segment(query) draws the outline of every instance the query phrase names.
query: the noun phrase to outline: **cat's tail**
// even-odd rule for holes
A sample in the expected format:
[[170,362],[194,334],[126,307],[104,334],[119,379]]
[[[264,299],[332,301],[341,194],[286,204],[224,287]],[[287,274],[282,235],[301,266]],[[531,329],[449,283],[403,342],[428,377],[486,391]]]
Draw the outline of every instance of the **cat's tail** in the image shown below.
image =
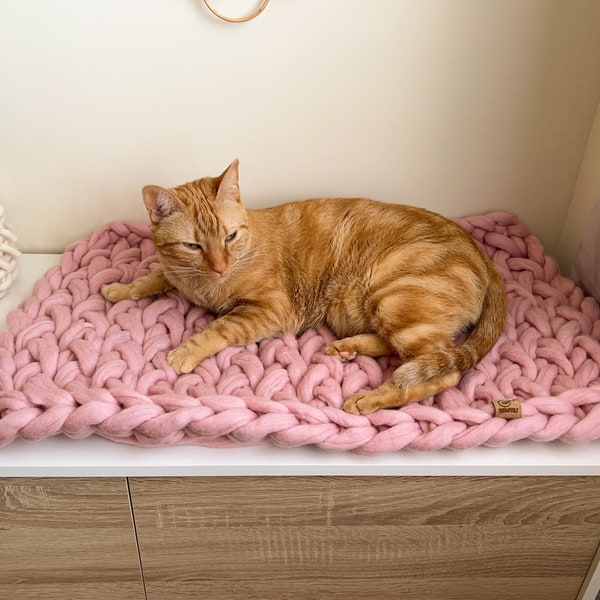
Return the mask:
[[[434,381],[447,381],[451,384],[439,386],[443,389],[451,387],[457,383],[461,373],[474,367],[493,347],[503,331],[506,317],[507,301],[503,281],[493,266],[490,270],[490,280],[483,304],[479,320],[461,345],[450,348],[437,350],[430,353],[418,356],[399,367],[394,373],[393,380],[395,385],[404,390],[411,388],[422,386],[424,390],[432,391],[436,389]],[[424,399],[428,394],[418,399]]]

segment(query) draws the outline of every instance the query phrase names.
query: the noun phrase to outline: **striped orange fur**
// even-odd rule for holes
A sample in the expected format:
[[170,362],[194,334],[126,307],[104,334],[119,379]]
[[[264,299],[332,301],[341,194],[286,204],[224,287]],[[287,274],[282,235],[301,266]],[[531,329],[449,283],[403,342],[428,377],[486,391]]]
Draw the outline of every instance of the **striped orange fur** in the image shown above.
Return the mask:
[[[391,380],[377,389],[356,394],[344,402],[344,410],[361,414],[422,399],[456,385],[462,372],[475,366],[492,347],[502,332],[507,309],[503,283],[491,260],[459,226],[440,215],[418,208],[363,199],[317,199],[290,203],[260,210],[245,209],[240,197],[237,159],[217,178],[208,177],[171,189],[146,185],[142,194],[151,220],[152,233],[161,266],[131,284],[110,284],[102,292],[111,301],[148,296],[176,288],[183,296],[219,315],[210,325],[170,352],[167,359],[178,374],[192,371],[198,363],[230,345],[243,345],[288,332],[295,332],[326,323],[340,339],[324,350],[347,361],[358,354],[377,356],[396,352],[403,361]],[[456,336],[466,332],[466,341],[455,346]]]

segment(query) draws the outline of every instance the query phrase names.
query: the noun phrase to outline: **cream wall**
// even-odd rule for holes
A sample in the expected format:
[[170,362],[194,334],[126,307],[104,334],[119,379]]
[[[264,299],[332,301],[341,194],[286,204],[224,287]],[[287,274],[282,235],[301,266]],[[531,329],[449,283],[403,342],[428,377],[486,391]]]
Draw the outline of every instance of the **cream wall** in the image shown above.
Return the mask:
[[248,24],[234,25],[216,20],[199,0],[1,0],[0,9],[0,200],[24,251],[56,251],[110,220],[147,220],[138,190],[147,182],[173,186],[206,174],[218,174],[236,155],[241,161],[241,189],[247,205],[255,207],[316,195],[361,195],[424,206],[454,217],[499,209],[516,211],[552,253],[557,247],[600,96],[600,2],[593,0],[375,0],[368,2],[341,0],[273,0],[261,16]]
[[[600,103],[588,141],[576,182],[572,199],[559,242],[556,253],[560,257],[563,272],[569,273],[574,258],[577,252],[581,237],[588,225],[593,226],[587,220],[595,203],[600,201]],[[596,231],[600,230],[600,224],[595,224]]]

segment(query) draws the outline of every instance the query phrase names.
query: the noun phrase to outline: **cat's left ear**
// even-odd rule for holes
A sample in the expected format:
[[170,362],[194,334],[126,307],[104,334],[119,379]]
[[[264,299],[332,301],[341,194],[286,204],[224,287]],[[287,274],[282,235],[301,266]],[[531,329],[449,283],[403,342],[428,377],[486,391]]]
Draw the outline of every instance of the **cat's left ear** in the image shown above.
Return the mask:
[[235,159],[223,173],[219,178],[217,193],[216,197],[217,201],[224,202],[240,202],[239,179],[239,160]]

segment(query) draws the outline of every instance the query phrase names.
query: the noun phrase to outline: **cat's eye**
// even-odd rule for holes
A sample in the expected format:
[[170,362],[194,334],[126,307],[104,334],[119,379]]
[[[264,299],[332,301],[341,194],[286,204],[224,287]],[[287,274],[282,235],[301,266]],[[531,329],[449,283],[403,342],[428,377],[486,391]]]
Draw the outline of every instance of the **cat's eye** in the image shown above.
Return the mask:
[[238,230],[234,231],[225,237],[225,242],[228,243],[232,241],[236,238],[238,233],[237,231]]
[[187,248],[193,250],[203,250],[202,245],[195,243],[184,242],[183,245]]

